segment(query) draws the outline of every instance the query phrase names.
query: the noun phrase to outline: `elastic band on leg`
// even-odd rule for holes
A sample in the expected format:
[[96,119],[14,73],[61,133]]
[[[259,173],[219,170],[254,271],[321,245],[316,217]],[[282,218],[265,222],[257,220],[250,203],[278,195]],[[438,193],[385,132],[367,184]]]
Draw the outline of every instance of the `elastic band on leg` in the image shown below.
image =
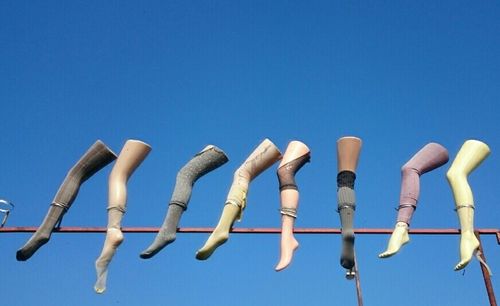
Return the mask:
[[401,204],[396,208],[394,209],[397,211],[398,211],[403,208],[408,207],[413,207],[414,211],[416,210],[417,206],[414,204]]
[[183,208],[183,211],[186,211],[187,209],[187,205],[184,203],[177,201],[172,201],[168,204],[171,205],[175,205],[179,206]]
[[475,206],[472,204],[466,204],[462,205],[457,205],[455,209],[454,207],[454,211],[458,211],[459,209],[466,208],[470,208],[475,209]]
[[297,218],[297,210],[294,208],[283,207],[277,210],[283,215],[289,216],[295,218]]
[[345,204],[340,204],[337,209],[338,210],[336,211],[340,213],[341,210],[346,209],[352,209],[354,211],[356,210],[356,206],[355,204],[343,203]]
[[108,206],[107,211],[113,210],[113,209],[118,211],[124,214],[126,213],[126,209],[124,207],[118,206],[111,206],[113,207],[109,207]]
[[65,212],[69,209],[70,206],[66,204],[55,202],[54,201],[51,205],[51,206],[55,206],[63,208]]

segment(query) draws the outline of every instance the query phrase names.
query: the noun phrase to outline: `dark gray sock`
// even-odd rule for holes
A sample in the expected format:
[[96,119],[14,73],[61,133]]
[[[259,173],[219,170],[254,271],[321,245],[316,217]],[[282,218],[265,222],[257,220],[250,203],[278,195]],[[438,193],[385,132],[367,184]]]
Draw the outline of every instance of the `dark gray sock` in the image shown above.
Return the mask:
[[342,232],[342,249],[340,261],[342,267],[351,270],[354,266],[354,244],[355,238],[353,228],[353,222],[355,207],[355,199],[354,184],[356,176],[354,172],[350,171],[340,171],[337,176],[337,185],[338,211],[340,215]]
[[37,230],[24,246],[16,252],[16,259],[20,261],[24,261],[28,259],[43,245],[49,241],[52,232],[57,223],[60,222],[64,214],[70,207],[77,195],[81,184],[98,171],[116,159],[116,155],[102,142],[98,139],[70,170],[66,176],[55,197],[42,223]]
[[355,195],[354,190],[348,187],[340,187],[337,194],[338,196],[338,208],[341,220],[342,234],[342,242],[341,264],[344,268],[348,269],[352,269],[354,265],[354,250],[353,252],[354,242],[355,238],[353,228],[353,222],[355,206]]
[[178,225],[183,212],[187,208],[191,195],[193,186],[197,179],[226,163],[228,159],[224,152],[215,146],[210,146],[205,149],[196,155],[178,172],[175,187],[170,201],[167,215],[163,223],[161,228],[154,241],[147,249],[140,254],[141,258],[146,259],[151,258],[169,244],[175,241]]

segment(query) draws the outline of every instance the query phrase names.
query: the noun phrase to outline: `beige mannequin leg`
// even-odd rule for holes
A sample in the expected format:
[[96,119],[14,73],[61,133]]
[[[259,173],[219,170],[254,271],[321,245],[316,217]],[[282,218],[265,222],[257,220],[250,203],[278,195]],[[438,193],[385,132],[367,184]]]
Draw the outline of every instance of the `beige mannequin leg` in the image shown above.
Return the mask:
[[[293,216],[282,214],[281,220],[282,222],[282,227],[280,249],[280,260],[275,268],[276,271],[280,271],[286,268],[290,263],[293,257],[294,252],[300,246],[293,234],[293,231],[295,219]],[[309,154],[310,150],[304,143],[297,141],[292,141],[288,146],[281,162],[278,168],[280,168],[290,162],[298,158]],[[298,190],[292,189],[285,189],[280,192],[280,196],[281,208],[287,208],[296,211],[298,207],[299,199],[299,194]]]
[[118,247],[122,242],[124,238],[121,229],[121,221],[126,209],[127,193],[126,185],[129,178],[137,167],[141,164],[152,148],[146,143],[136,140],[128,140],[124,146],[109,177],[108,194],[108,228],[103,248],[101,253],[95,264],[97,275],[97,280],[94,288],[97,293],[103,293],[106,288],[106,283],[108,267]]
[[237,219],[241,219],[241,215],[246,205],[246,196],[250,182],[261,173],[272,165],[281,158],[281,154],[279,150],[269,139],[265,139],[252,153],[234,174],[233,183],[230,189],[222,215],[214,231],[210,236],[205,244],[196,254],[196,259],[203,260],[209,258],[216,248],[225,243],[229,236],[229,232],[233,224]]
[[408,224],[404,222],[397,222],[388,244],[387,250],[379,255],[379,258],[387,258],[395,254],[399,251],[402,246],[409,242],[410,238],[408,232]]
[[460,254],[461,260],[455,267],[455,270],[463,269],[470,261],[479,246],[479,242],[475,236],[473,223],[474,217],[474,203],[472,191],[467,181],[467,176],[489,155],[490,151],[489,147],[485,143],[475,140],[467,140],[458,153],[452,165],[447,173],[447,178],[452,189],[456,205],[457,213],[459,218],[461,229]]
[[337,142],[337,156],[338,172],[345,171],[350,171],[355,173],[357,168],[362,142],[360,138],[349,136],[340,138]]

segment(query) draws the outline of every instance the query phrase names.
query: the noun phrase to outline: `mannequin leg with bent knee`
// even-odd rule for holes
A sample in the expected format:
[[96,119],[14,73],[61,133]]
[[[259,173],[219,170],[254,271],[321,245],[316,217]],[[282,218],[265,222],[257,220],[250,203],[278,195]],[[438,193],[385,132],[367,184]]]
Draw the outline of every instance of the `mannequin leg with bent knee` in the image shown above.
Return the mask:
[[337,142],[337,152],[338,170],[337,181],[338,211],[340,216],[342,232],[342,249],[340,261],[341,265],[350,273],[354,266],[354,238],[353,224],[354,212],[356,207],[355,202],[354,184],[356,176],[355,172],[357,167],[360,152],[362,144],[361,138],[353,137],[342,137]]
[[474,233],[474,201],[472,191],[468,183],[467,178],[470,173],[481,164],[484,159],[490,154],[490,149],[485,143],[475,140],[467,140],[462,146],[451,166],[447,173],[447,178],[452,190],[456,206],[456,210],[459,218],[461,230],[460,249],[460,255],[461,259],[459,263],[455,266],[455,270],[460,270],[466,267],[474,254],[478,255],[477,252],[480,244]]
[[121,221],[126,210],[127,192],[127,181],[136,169],[151,151],[151,147],[146,143],[136,140],[128,140],[124,146],[109,177],[108,209],[108,221],[106,237],[102,251],[95,263],[97,278],[94,288],[97,293],[103,293],[106,288],[106,283],[109,263],[110,263],[118,247],[123,242],[123,235],[121,231]]
[[20,261],[24,261],[28,259],[43,245],[49,241],[52,232],[58,223],[60,223],[64,215],[70,208],[77,196],[80,187],[83,183],[97,172],[116,159],[116,155],[101,141],[97,140],[68,172],[62,184],[59,188],[45,217],[42,223],[37,230],[25,245],[16,252],[16,259]]
[[310,150],[304,143],[297,141],[293,141],[289,143],[277,172],[279,182],[281,207],[280,212],[282,216],[282,227],[280,249],[280,260],[274,270],[280,271],[286,268],[290,263],[294,253],[299,245],[293,234],[294,223],[297,216],[297,211],[299,200],[299,195],[298,188],[295,182],[295,175],[303,165],[310,161]]
[[224,152],[215,146],[209,145],[196,155],[178,172],[175,187],[169,205],[167,215],[161,228],[153,243],[144,251],[139,256],[144,259],[151,258],[169,244],[175,241],[177,228],[182,214],[187,208],[194,183],[202,176],[216,169],[226,163],[228,159]]
[[403,245],[409,242],[408,230],[412,216],[416,208],[420,192],[420,176],[428,172],[438,168],[447,163],[449,158],[447,150],[442,145],[435,143],[429,143],[420,150],[402,167],[401,172],[402,177],[400,198],[398,212],[397,223],[389,241],[387,249],[383,253],[379,254],[379,258],[387,258],[397,253]]
[[251,181],[276,162],[282,157],[279,150],[269,139],[265,139],[252,153],[239,168],[235,172],[232,184],[219,222],[205,244],[196,254],[197,260],[205,260],[211,256],[215,249],[227,241],[231,227],[236,220],[240,220],[243,212],[246,206],[246,195]]

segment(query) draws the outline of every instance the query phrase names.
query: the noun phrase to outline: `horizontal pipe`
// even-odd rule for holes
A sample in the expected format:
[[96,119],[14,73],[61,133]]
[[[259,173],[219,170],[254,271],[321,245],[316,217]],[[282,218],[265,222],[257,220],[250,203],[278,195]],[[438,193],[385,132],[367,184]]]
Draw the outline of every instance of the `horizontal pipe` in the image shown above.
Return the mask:
[[[66,226],[54,229],[53,233],[106,233],[106,227],[78,227]],[[416,235],[455,235],[460,234],[460,229],[447,229],[424,228],[420,229],[410,229],[408,233]],[[231,233],[250,234],[277,234],[281,233],[281,228],[233,228]],[[295,228],[293,233],[300,234],[340,234],[342,229],[334,228]],[[123,227],[121,232],[128,233],[157,233],[160,228],[156,227]],[[377,228],[360,228],[353,231],[357,234],[392,234],[393,229]],[[38,227],[6,227],[0,228],[0,233],[31,233],[36,231]],[[210,233],[215,229],[211,227],[185,227],[177,229],[178,233]],[[475,229],[480,235],[496,235],[497,239],[500,237],[500,229]]]

